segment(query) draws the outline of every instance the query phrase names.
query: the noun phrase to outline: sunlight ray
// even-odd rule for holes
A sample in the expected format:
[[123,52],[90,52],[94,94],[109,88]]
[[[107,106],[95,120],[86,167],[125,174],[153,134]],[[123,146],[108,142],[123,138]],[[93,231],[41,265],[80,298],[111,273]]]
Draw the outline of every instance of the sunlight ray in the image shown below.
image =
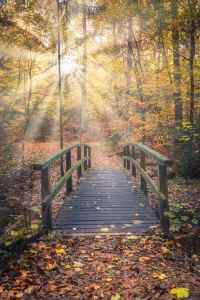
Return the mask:
[[[47,115],[48,106],[54,101],[51,97],[53,95],[54,95],[57,88],[56,84],[53,82],[50,89],[48,89],[48,94],[42,100],[40,107],[40,113],[35,114],[35,112],[33,115],[30,120],[30,125],[27,130],[25,136],[27,137],[25,138],[32,137],[34,140],[34,137],[36,137],[40,129],[42,123]],[[55,111],[55,115],[57,115],[59,113]],[[56,122],[55,118],[54,120],[53,118],[54,122]],[[56,106],[57,108],[57,105]]]

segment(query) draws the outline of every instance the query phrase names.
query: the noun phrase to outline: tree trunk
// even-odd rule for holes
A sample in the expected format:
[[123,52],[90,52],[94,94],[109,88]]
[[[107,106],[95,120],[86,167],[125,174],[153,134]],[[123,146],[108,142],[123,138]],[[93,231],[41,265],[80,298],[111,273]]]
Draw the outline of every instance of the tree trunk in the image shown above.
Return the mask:
[[[60,147],[62,150],[64,142],[63,139],[63,108],[62,89],[62,79],[61,60],[61,31],[60,8],[61,10],[59,0],[57,0],[57,46],[58,64],[58,84],[59,102],[59,118],[60,136]],[[63,170],[61,170],[62,173]],[[62,167],[60,168],[62,169]]]
[[178,11],[177,0],[171,0],[171,5],[172,25],[172,37],[173,57],[173,64],[174,68],[173,72],[174,86],[174,92],[175,112],[175,120],[176,128],[180,128],[182,125],[182,109],[181,88],[181,79],[180,58],[180,49],[179,51],[180,44],[179,46],[180,40],[179,29],[177,26]]
[[83,46],[82,65],[82,69],[81,88],[81,118],[80,139],[82,143],[82,135],[87,125],[87,35],[87,18],[86,5],[85,0],[82,0],[82,28],[83,42]]
[[[60,4],[59,0],[57,0],[57,46],[58,64],[58,84],[59,102],[59,119],[60,137],[60,147],[62,150],[64,146],[63,129],[63,104],[62,85],[62,79],[61,60],[61,17]],[[64,174],[64,163],[63,158],[62,156],[60,163],[60,168],[61,176],[65,175]]]
[[131,85],[131,78],[132,62],[132,51],[131,47],[132,39],[131,41],[132,36],[131,31],[132,33],[132,18],[130,15],[128,18],[128,33],[127,50],[127,71],[126,75],[127,79],[127,94],[130,95]]
[[163,34],[163,29],[165,25],[164,19],[163,19],[165,15],[165,9],[164,5],[163,0],[152,0],[153,7],[154,7],[157,13],[157,21],[158,31],[158,51],[162,50],[163,63],[164,65],[167,69],[169,80],[169,81],[171,85],[173,84],[172,79],[171,70],[170,72],[169,62],[166,50],[164,37]]
[[141,118],[143,122],[142,138],[141,138],[144,143],[146,138],[145,133],[145,108],[145,101],[143,91],[143,81],[142,83],[143,70],[141,60],[141,55],[139,46],[131,24],[131,27],[129,23],[130,36],[128,37],[130,38],[129,47],[132,53],[133,63],[134,68],[133,68],[135,75],[137,91],[138,99],[139,97],[140,106],[140,110]]
[[192,4],[190,0],[188,0],[188,4],[190,9],[190,52],[189,67],[190,85],[190,108],[189,119],[192,126],[193,126],[194,120],[194,91],[195,87],[194,78],[194,63],[196,46],[195,41],[196,31],[196,27],[194,15],[194,9],[195,7],[193,2]]

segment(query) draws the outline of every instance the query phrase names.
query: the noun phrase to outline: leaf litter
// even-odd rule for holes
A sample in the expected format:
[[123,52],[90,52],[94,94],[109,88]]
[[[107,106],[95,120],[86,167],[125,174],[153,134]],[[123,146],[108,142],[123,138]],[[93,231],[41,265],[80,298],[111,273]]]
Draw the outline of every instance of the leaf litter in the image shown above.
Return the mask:
[[29,299],[33,300],[40,299],[102,299],[117,300],[121,299],[142,300],[154,300],[193,299],[188,297],[194,293],[198,294],[200,283],[200,276],[193,271],[194,263],[198,262],[198,256],[195,254],[195,259],[186,255],[176,240],[164,240],[159,235],[129,236],[112,236],[105,235],[71,237],[63,235],[55,238],[53,235],[35,243],[25,252],[21,255],[20,259],[11,261],[7,267],[7,270],[2,273],[0,279],[0,300],[25,299]]

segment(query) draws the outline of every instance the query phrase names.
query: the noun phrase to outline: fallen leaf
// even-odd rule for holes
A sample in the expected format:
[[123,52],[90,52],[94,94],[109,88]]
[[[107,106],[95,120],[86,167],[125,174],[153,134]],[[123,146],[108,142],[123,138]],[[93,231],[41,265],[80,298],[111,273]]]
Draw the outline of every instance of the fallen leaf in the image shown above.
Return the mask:
[[56,250],[56,254],[60,255],[61,254],[65,254],[66,253],[64,248],[60,247],[61,248],[56,248],[55,252]]
[[111,300],[120,300],[121,298],[120,294],[116,293],[118,294],[113,295],[111,298]]
[[166,247],[162,246],[161,249],[162,253],[165,254],[170,253],[170,250]]
[[190,297],[189,296],[189,289],[187,288],[173,288],[173,290],[172,288],[170,292],[173,296],[174,294],[178,299],[182,299]]
[[70,269],[73,267],[69,264],[65,264],[67,265],[64,265],[64,269],[67,269],[65,270]]
[[75,268],[82,268],[84,266],[81,262],[77,262],[75,261],[73,265]]
[[128,240],[137,240],[138,238],[138,236],[134,235],[129,235],[128,238]]
[[109,232],[109,228],[105,227],[106,228],[101,228],[101,232]]
[[26,288],[25,293],[30,295],[33,291],[35,287],[34,286],[30,286]]
[[154,272],[153,275],[154,278],[159,278],[157,279],[163,280],[167,278],[166,274],[159,272]]
[[142,263],[147,263],[151,261],[151,258],[147,256],[143,256],[139,258],[139,262]]
[[110,282],[112,281],[112,278],[111,277],[107,277],[105,280],[105,281]]
[[47,270],[51,271],[52,270],[56,268],[57,266],[56,262],[52,261],[49,261],[47,264]]

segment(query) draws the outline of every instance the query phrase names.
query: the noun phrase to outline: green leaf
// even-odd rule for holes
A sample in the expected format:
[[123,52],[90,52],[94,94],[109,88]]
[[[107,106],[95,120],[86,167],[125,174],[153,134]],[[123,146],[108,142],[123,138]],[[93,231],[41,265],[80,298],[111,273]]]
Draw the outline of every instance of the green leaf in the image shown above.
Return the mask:
[[193,224],[197,225],[198,224],[198,220],[194,218],[193,217],[192,222]]
[[181,220],[185,222],[188,221],[189,217],[185,215],[183,216],[181,216]]
[[189,296],[189,289],[187,288],[173,288],[173,290],[172,288],[170,292],[173,296],[174,294],[178,299],[182,299],[190,297]]

